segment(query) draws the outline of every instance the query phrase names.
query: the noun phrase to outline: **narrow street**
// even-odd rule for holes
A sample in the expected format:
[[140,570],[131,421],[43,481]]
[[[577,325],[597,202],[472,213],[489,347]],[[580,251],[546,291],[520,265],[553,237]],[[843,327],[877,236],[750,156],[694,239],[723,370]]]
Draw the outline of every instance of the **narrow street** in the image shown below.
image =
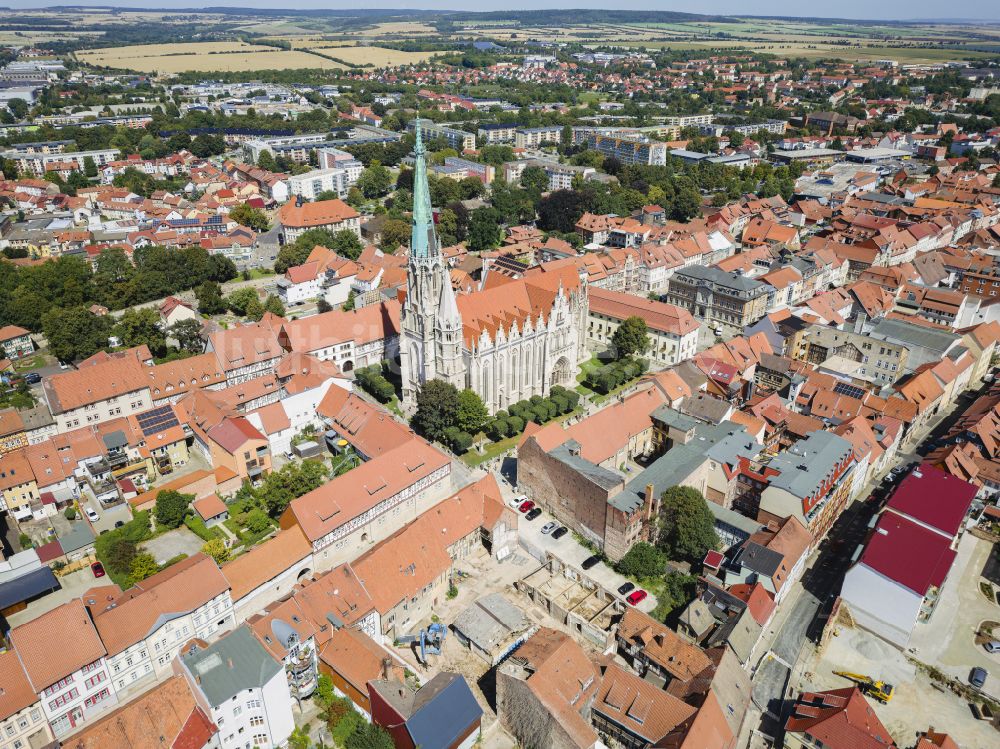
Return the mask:
[[[811,557],[801,580],[782,604],[758,646],[758,660],[752,665],[753,703],[761,712],[760,733],[770,737],[779,737],[790,700],[796,696],[797,686],[793,677],[804,656],[807,642],[818,643],[830,610],[840,590],[855,548],[864,541],[870,521],[881,505],[864,501],[877,487],[883,477],[877,476],[844,511]],[[921,460],[926,447],[947,433],[956,420],[989,385],[965,392],[940,413],[922,430],[904,442],[890,467],[904,466]]]

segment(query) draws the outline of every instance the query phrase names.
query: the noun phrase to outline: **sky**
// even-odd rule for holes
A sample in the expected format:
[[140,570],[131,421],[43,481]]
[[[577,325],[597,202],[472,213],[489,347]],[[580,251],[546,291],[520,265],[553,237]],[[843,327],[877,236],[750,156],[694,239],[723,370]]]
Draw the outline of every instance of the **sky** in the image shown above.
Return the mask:
[[[613,8],[619,10],[665,10],[709,14],[804,16],[891,20],[946,19],[1000,20],[1000,5],[994,0],[951,0],[945,4],[937,0],[838,0],[821,4],[804,3],[799,0],[724,0],[666,2],[653,0],[545,0],[541,3],[525,0],[375,0],[366,0],[361,5],[365,8],[479,10],[566,8]],[[0,0],[0,7],[35,8],[57,5],[86,5],[180,9],[218,6],[276,8],[274,0],[159,0]],[[289,9],[348,9],[360,7],[357,0],[290,0],[280,6]]]

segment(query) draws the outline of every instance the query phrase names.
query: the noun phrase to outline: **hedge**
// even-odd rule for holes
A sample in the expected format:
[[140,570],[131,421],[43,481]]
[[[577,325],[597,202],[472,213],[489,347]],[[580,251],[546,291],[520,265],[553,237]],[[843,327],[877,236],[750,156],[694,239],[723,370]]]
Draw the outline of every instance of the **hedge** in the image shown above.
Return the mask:
[[382,403],[389,403],[395,395],[395,389],[392,384],[382,373],[381,365],[373,365],[369,367],[355,369],[355,380],[361,388]]
[[215,527],[209,528],[201,518],[196,515],[187,515],[184,519],[184,524],[187,527],[200,538],[206,542],[219,537],[225,538],[224,534]]
[[584,383],[587,387],[600,393],[605,394],[643,374],[648,368],[648,363],[644,359],[626,358],[589,371]]
[[483,430],[494,441],[499,441],[507,437],[521,433],[529,421],[543,424],[561,415],[572,412],[578,405],[580,397],[579,393],[567,389],[558,385],[551,387],[549,398],[536,395],[513,404],[505,411],[500,409]]

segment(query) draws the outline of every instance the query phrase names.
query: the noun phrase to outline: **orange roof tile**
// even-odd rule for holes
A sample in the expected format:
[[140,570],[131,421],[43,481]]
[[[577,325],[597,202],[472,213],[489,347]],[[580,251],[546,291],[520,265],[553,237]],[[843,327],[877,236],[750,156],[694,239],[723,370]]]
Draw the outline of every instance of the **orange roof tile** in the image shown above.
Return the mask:
[[31,683],[37,695],[56,682],[106,655],[106,650],[82,602],[78,599],[74,599],[11,630],[9,637]]

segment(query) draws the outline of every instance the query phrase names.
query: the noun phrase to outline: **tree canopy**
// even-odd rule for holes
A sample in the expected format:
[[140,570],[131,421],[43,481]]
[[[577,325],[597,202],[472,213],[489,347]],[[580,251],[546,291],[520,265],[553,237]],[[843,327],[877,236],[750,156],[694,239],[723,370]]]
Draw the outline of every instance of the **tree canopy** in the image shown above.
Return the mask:
[[650,343],[647,324],[643,318],[636,316],[630,316],[619,325],[612,337],[612,341],[616,359],[622,359],[644,353],[649,349]]
[[672,559],[696,562],[701,560],[706,552],[718,546],[719,540],[714,528],[715,519],[704,497],[694,488],[682,486],[675,486],[665,490],[661,498],[660,515],[660,535],[656,545]]

